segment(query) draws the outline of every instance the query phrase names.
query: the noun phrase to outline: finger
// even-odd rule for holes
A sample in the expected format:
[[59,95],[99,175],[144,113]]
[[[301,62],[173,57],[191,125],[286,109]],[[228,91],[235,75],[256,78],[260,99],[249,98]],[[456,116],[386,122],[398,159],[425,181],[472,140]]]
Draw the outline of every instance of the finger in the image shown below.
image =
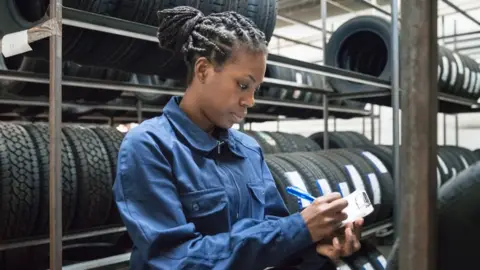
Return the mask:
[[355,252],[361,249],[361,243],[357,240],[356,242],[355,240],[354,246],[354,250]]
[[335,213],[340,212],[348,206],[348,202],[347,200],[342,198],[343,199],[338,199],[332,202],[327,206],[326,205],[325,211],[329,213]]
[[357,227],[361,227],[363,225],[364,221],[364,219],[362,218],[357,219],[354,223],[355,226]]
[[332,260],[332,261],[336,262],[338,261],[340,257],[340,253],[331,245],[317,245],[316,250],[318,254],[325,256]]
[[344,249],[345,255],[351,255],[354,251],[354,243],[356,240],[351,229],[352,228],[347,227],[345,230],[345,238]]
[[333,244],[334,249],[338,251],[341,251],[342,250],[342,246],[341,245],[338,237],[335,237],[332,242]]
[[340,193],[336,192],[335,192],[322,196],[315,199],[315,203],[320,204],[329,203],[339,199],[342,198]]

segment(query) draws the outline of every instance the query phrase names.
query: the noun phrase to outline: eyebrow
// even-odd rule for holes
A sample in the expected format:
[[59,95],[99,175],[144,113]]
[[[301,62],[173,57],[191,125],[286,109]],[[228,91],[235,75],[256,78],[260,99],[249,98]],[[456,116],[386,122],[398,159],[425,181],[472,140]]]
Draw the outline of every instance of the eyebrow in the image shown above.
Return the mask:
[[248,77],[255,83],[256,82],[255,78],[251,75],[249,73]]

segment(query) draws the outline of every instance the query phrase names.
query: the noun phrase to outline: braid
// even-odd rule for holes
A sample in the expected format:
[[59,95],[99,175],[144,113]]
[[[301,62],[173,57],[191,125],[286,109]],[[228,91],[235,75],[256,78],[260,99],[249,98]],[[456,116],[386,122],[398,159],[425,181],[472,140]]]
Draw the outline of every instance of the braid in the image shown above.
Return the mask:
[[189,67],[188,83],[190,83],[192,75],[193,65],[198,57],[205,57],[218,66],[222,66],[232,55],[233,50],[237,47],[242,47],[254,52],[267,52],[268,44],[264,33],[258,29],[253,21],[235,12],[230,11],[219,13],[215,13],[205,16],[198,10],[192,7],[184,6],[180,6],[175,8],[162,10],[158,12],[160,23],[157,34],[160,47],[182,53],[185,61]]

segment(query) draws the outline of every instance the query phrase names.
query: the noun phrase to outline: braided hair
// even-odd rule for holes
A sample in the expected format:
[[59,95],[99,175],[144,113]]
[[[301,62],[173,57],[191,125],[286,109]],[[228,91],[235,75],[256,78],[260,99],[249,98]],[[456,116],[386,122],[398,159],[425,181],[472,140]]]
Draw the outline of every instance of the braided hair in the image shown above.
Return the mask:
[[268,45],[265,35],[255,24],[252,20],[232,11],[211,14],[206,16],[200,11],[192,7],[186,6],[180,6],[170,9],[161,10],[157,13],[160,23],[157,34],[160,47],[182,53],[188,68],[187,83],[189,84],[193,77],[193,71],[196,60],[200,57],[204,57],[214,64],[215,68],[223,66],[232,55],[233,50],[240,47],[245,48],[252,52],[262,52],[267,53]]

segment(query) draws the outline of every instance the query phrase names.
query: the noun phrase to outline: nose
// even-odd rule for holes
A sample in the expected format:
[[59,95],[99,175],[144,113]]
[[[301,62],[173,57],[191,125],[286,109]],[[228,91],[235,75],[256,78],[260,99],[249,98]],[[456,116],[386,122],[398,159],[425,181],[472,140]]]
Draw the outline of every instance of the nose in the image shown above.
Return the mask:
[[255,100],[254,93],[252,94],[248,94],[248,96],[242,97],[240,101],[240,106],[247,108],[252,108],[254,106],[255,102]]

